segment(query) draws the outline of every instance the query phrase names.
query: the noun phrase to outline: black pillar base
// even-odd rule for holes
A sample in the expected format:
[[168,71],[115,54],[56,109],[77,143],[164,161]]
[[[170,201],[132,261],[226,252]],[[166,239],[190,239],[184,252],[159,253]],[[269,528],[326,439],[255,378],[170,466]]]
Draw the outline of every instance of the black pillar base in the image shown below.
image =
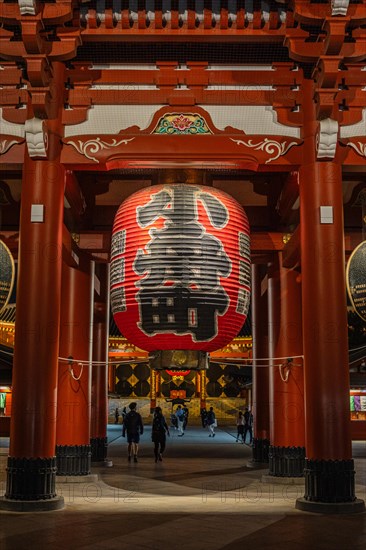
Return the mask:
[[8,499],[5,497],[0,497],[0,510],[4,511],[19,512],[33,512],[52,511],[59,510],[64,508],[64,497],[60,496],[55,496],[57,497],[46,500],[16,500]]
[[7,468],[7,486],[5,495],[5,499],[24,501],[42,501],[56,498],[56,491],[55,487],[56,477],[56,457],[44,458],[24,458],[8,457]]
[[57,476],[81,476],[90,474],[91,468],[91,449],[90,445],[58,445],[56,448]]
[[362,513],[366,510],[364,501],[360,499],[356,499],[355,501],[351,502],[346,502],[342,503],[338,502],[334,503],[316,502],[308,501],[304,498],[297,498],[295,507],[299,510],[316,513],[327,514],[345,514]]
[[252,461],[262,463],[268,463],[269,459],[268,455],[270,443],[268,439],[253,438],[252,455]]
[[269,446],[269,450],[268,454],[269,460],[269,476],[288,477],[304,477],[305,457],[305,447],[289,447]]
[[354,460],[310,460],[306,459],[304,471],[305,481],[305,491],[304,500],[309,502],[326,503],[343,503],[354,502],[357,500],[355,494],[355,481]]
[[106,460],[108,447],[107,438],[108,437],[104,437],[102,438],[91,438],[90,442],[91,446],[91,461],[94,462],[103,462]]

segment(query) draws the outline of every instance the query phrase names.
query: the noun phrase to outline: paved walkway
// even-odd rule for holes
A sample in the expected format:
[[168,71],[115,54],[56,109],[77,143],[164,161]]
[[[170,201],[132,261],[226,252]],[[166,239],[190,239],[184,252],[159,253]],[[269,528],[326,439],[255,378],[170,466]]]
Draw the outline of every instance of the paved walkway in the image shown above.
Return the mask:
[[[218,428],[216,438],[209,438],[206,431],[198,427],[189,427],[182,438],[172,429],[163,461],[155,464],[149,426],[147,427],[141,441],[138,464],[127,462],[127,443],[121,436],[121,426],[108,426],[109,443],[108,456],[113,462],[113,468],[93,467],[92,473],[99,475],[98,481],[58,484],[58,493],[64,495],[66,507],[62,510],[53,512],[23,513],[0,512],[0,550],[82,549],[125,550],[239,550],[243,549],[290,550],[364,550],[366,546],[366,514],[334,516],[302,512],[295,509],[295,499],[303,494],[303,484],[290,486],[271,483],[262,483],[261,479],[266,470],[248,468],[247,464],[251,457],[251,447],[235,442],[235,428]],[[366,442],[358,442],[353,445],[356,468],[356,493],[358,498],[366,499]],[[4,491],[7,440],[0,439],[0,482]]]

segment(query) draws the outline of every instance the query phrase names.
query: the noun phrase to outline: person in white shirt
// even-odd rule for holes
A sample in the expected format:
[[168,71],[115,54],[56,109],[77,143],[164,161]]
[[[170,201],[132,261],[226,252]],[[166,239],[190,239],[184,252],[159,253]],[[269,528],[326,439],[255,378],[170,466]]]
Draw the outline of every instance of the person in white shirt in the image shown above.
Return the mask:
[[212,406],[210,408],[207,415],[207,424],[210,434],[209,432],[209,437],[215,437],[215,427],[217,427],[217,425],[215,413]]
[[178,436],[183,436],[184,434],[184,423],[185,415],[181,405],[178,405],[177,409],[175,413],[176,419],[177,417],[178,429],[179,433]]

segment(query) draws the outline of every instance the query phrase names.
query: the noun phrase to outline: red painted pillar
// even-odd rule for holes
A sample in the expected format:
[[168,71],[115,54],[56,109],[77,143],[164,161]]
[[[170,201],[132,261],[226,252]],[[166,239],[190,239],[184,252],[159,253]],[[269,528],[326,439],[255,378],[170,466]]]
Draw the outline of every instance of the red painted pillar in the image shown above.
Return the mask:
[[94,311],[93,340],[93,359],[94,363],[92,369],[92,398],[91,421],[91,439],[92,461],[105,461],[107,456],[107,435],[108,413],[108,380],[107,357],[106,338],[107,334],[106,325],[105,304],[98,303]]
[[253,462],[268,462],[268,450],[270,434],[269,429],[269,382],[268,355],[268,337],[266,291],[262,286],[264,272],[263,267],[257,264],[252,264],[252,326],[253,348],[253,407],[254,427],[253,450]]
[[[301,167],[299,172],[300,180],[301,255],[303,298],[303,328],[306,421],[306,453],[307,457],[305,473],[306,484],[305,500],[319,502],[354,502],[354,474],[352,456],[349,411],[349,378],[345,270],[343,218],[342,173],[340,165],[335,162],[313,162]],[[332,223],[322,223],[320,206],[332,206]]]
[[[58,363],[62,249],[62,230],[64,199],[64,169],[59,160],[62,133],[60,111],[62,98],[53,97],[54,119],[48,121],[48,139],[47,160],[31,160],[27,153],[24,160],[20,220],[20,234],[17,291],[17,308],[13,373],[13,402],[6,492],[0,506],[9,509],[16,505],[18,510],[59,508],[63,506],[63,497],[57,497],[55,488],[56,472],[55,442],[56,436],[57,372]],[[55,96],[62,95],[64,67],[61,63],[54,63],[52,68]],[[31,221],[32,205],[43,205],[43,221]]]
[[269,475],[287,477],[302,477],[305,461],[305,446],[304,390],[302,350],[302,329],[301,292],[300,275],[295,271],[286,269],[281,266],[281,255],[269,266],[268,279],[269,355],[272,359],[270,363],[270,410],[271,444],[269,451]]
[[57,463],[57,475],[86,475],[90,473],[91,452],[90,443],[90,375],[88,362],[89,354],[90,298],[90,274],[63,264],[62,275],[62,300],[60,334],[60,358],[74,358],[71,362],[59,361],[56,447]]
[[[301,215],[301,249],[303,284],[303,312],[306,395],[306,424],[307,428],[306,447],[308,459],[337,460],[348,460],[352,457],[349,415],[349,381],[345,269],[343,223],[343,210],[341,166],[333,162],[318,162],[300,168]],[[333,210],[333,223],[320,223],[320,209],[322,205],[331,206]],[[321,399],[314,398],[321,393]]]
[[108,370],[108,390],[111,394],[115,392],[116,382],[116,365],[114,364],[109,363]]
[[158,371],[156,371],[156,397],[159,398],[161,397],[161,373]]

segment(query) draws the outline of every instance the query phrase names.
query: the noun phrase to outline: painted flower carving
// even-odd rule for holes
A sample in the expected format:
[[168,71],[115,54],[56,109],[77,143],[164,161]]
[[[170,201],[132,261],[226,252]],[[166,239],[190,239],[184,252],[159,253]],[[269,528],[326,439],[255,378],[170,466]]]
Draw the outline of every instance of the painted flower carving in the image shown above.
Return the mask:
[[181,114],[174,119],[172,121],[172,126],[178,130],[178,131],[183,132],[192,126],[193,122],[193,121]]

